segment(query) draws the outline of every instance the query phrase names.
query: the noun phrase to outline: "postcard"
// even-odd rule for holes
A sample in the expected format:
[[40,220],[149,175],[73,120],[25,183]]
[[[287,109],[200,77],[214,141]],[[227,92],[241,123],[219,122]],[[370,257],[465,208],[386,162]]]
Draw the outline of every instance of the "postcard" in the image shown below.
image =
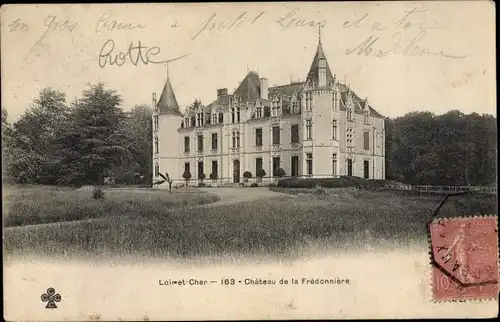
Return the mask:
[[465,318],[498,316],[499,268],[497,181],[496,57],[494,3],[487,1],[322,2],[99,4],[10,4],[1,7],[2,160],[4,283],[4,318],[9,321],[205,320]]

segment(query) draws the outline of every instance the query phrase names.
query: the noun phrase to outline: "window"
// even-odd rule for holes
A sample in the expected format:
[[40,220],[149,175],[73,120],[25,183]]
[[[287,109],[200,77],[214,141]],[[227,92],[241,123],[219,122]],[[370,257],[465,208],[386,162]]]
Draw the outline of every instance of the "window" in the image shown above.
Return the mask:
[[262,168],[263,163],[263,159],[261,158],[257,158],[255,159],[256,163],[255,162],[256,166],[255,171],[256,177],[257,175]]
[[274,126],[272,129],[273,138],[272,139],[272,144],[280,144],[280,130],[279,126]]
[[353,120],[353,111],[351,107],[350,106],[347,110],[347,120],[352,122]]
[[198,135],[197,138],[197,149],[199,152],[203,151],[203,135]]
[[232,146],[233,148],[240,147],[240,132],[238,131],[233,131],[232,134]]
[[333,120],[332,123],[332,138],[333,140],[337,140],[338,139],[337,132],[338,128],[337,125],[337,120]]
[[292,177],[296,177],[298,176],[299,158],[298,156],[292,156],[291,159],[291,175]]
[[311,93],[306,93],[306,111],[310,111],[312,108],[312,97]]
[[256,110],[256,118],[262,118],[262,107],[257,107]]
[[369,145],[369,132],[365,132],[363,133],[364,145],[364,150],[370,150]]
[[214,124],[217,124],[218,120],[218,116],[215,112],[213,115],[212,113],[212,122],[210,123]]
[[272,116],[275,117],[279,115],[279,103],[278,101],[274,101],[272,104]]
[[185,138],[184,136],[184,151],[185,153],[189,153],[190,151],[190,139],[187,135]]
[[364,172],[364,177],[365,179],[369,179],[369,162],[370,161],[366,160],[364,162],[364,168],[363,166],[364,170],[363,170]]
[[203,126],[203,113],[197,113],[196,124],[197,127],[199,127]]
[[297,114],[298,112],[298,103],[299,102],[295,101],[293,102],[292,103],[292,114]]
[[332,107],[333,105],[333,111],[338,111],[338,93],[334,92],[336,93],[333,93],[333,102]]
[[346,145],[348,146],[352,146],[353,142],[353,131],[350,127],[348,130],[347,128],[346,137]]
[[337,174],[337,154],[333,154],[332,157],[332,174],[335,175]]
[[306,120],[306,139],[312,139],[312,120],[308,119],[310,120]]
[[262,128],[257,128],[256,131],[256,135],[255,139],[256,137],[255,145],[259,147],[262,146]]
[[220,124],[223,124],[224,122],[224,115],[221,111],[218,115],[218,120]]
[[270,109],[269,107],[265,107],[264,110],[264,117],[269,117],[270,115]]
[[295,124],[291,126],[291,143],[298,143],[299,141],[299,131],[298,124]]
[[215,160],[213,160],[212,163],[212,172],[210,173],[213,173],[217,175],[218,173],[218,162]]
[[238,106],[237,111],[237,123],[241,122],[240,121],[240,109]]
[[235,123],[235,108],[233,108],[235,107],[231,108],[231,117],[232,123]]
[[155,137],[154,144],[155,149],[155,153],[159,153],[159,142],[157,137]]
[[154,125],[153,125],[154,127],[154,131],[158,131],[158,116],[154,116],[154,123],[153,121]]
[[159,169],[159,165],[157,161],[155,164],[155,175],[156,177],[159,176],[160,171]]
[[313,164],[312,153],[307,153],[306,155],[307,173],[308,175],[312,175],[313,171]]
[[280,167],[280,157],[273,157],[272,162],[273,162],[272,167],[273,165],[273,176],[276,176],[277,171]]
[[202,179],[202,175],[204,174],[204,165],[203,161],[199,161],[198,164],[198,179]]
[[190,164],[189,162],[185,162],[184,167],[184,172],[186,172],[190,173]]
[[364,114],[364,123],[366,124],[370,124],[370,120],[368,111],[365,111]]
[[218,148],[218,134],[216,133],[212,133],[211,141],[212,143],[212,150],[217,150]]

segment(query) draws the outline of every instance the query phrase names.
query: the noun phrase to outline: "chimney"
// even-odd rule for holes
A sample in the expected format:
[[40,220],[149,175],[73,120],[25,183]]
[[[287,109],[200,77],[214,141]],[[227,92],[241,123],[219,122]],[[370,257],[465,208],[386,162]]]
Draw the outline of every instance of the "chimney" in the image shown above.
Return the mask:
[[268,99],[268,79],[264,78],[260,78],[260,98],[263,99]]
[[218,98],[223,96],[227,96],[228,94],[228,89],[226,88],[221,88],[223,89],[218,89],[217,92],[217,96]]

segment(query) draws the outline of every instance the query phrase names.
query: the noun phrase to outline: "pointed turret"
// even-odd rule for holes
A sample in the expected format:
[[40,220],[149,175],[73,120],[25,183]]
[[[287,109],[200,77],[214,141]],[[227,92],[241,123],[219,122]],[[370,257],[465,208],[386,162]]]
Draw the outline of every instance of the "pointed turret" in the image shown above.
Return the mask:
[[314,85],[319,86],[323,86],[332,85],[334,82],[334,78],[331,71],[322,47],[321,36],[321,29],[319,29],[319,37],[317,49],[314,58],[307,76],[307,79],[311,81]]
[[183,116],[179,109],[179,105],[178,104],[171,84],[167,72],[167,79],[160,97],[157,106],[160,115],[172,115]]

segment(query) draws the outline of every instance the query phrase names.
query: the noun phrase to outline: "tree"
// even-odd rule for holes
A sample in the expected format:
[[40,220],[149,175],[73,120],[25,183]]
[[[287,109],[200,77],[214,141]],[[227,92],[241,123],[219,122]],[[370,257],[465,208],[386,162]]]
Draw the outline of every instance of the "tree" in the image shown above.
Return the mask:
[[10,175],[15,182],[24,183],[31,183],[52,184],[56,182],[59,170],[56,163],[54,162],[57,149],[55,145],[56,140],[65,131],[71,109],[66,105],[65,94],[49,87],[41,90],[38,96],[17,122],[16,122],[8,129],[10,136],[9,149],[11,154],[16,157],[8,162],[8,170]]
[[256,177],[260,180],[258,181],[262,181],[262,178],[266,176],[266,171],[263,169],[259,169],[256,174]]
[[284,169],[280,168],[276,169],[276,170],[274,174],[276,177],[283,178],[281,177],[285,176],[285,172]]
[[210,177],[211,180],[215,182],[218,178],[218,177],[217,173],[213,172],[212,172],[209,177]]
[[248,179],[252,178],[252,176],[251,172],[247,171],[246,170],[243,174],[244,179],[245,177],[245,182],[248,182]]
[[191,178],[191,173],[189,171],[185,171],[182,176],[185,179],[186,183],[186,188],[188,185],[189,181]]
[[71,122],[67,131],[58,140],[59,148],[57,161],[60,165],[62,175],[59,179],[60,183],[103,185],[104,177],[110,173],[113,168],[134,163],[132,151],[137,151],[136,142],[129,142],[126,127],[126,117],[120,106],[122,99],[114,90],[106,89],[103,83],[99,83],[90,87],[82,93],[82,98],[77,100]]

